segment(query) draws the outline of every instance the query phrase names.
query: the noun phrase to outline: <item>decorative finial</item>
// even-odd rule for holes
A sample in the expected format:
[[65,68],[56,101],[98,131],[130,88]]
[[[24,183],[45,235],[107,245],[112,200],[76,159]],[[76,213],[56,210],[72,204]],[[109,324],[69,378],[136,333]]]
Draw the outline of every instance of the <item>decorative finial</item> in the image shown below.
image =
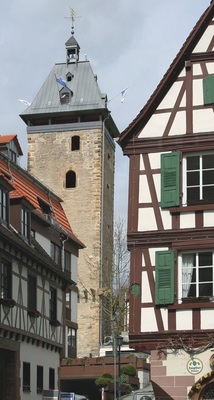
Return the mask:
[[77,17],[77,15],[74,9],[69,6],[71,18],[72,20],[72,24],[71,33],[73,37],[74,34],[74,25],[75,17]]

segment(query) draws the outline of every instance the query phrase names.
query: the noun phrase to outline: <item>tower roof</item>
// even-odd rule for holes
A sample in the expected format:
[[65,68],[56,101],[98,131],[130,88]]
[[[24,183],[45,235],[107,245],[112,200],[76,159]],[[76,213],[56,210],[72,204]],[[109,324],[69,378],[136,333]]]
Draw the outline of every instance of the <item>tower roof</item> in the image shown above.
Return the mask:
[[20,114],[21,117],[27,125],[46,125],[50,123],[49,119],[59,117],[62,123],[71,119],[71,116],[96,115],[102,115],[102,118],[108,118],[108,125],[110,129],[110,133],[112,137],[118,137],[119,133],[118,129],[109,113],[107,106],[107,95],[101,92],[97,82],[97,77],[93,72],[89,60],[79,61],[79,53],[80,47],[73,35],[72,35],[65,44],[66,50],[66,62],[55,64],[32,103],[27,107],[25,111]]
[[[26,122],[29,116],[34,115],[46,114],[50,115],[54,113],[65,114],[73,112],[89,111],[94,110],[106,110],[106,95],[101,93],[96,78],[93,73],[90,63],[88,61],[78,62],[78,65],[74,64],[67,64],[63,63],[55,65],[36,96],[31,104],[21,115],[22,119]],[[60,101],[60,94],[63,89],[66,89],[55,80],[59,77],[65,81],[67,89],[71,92],[71,102],[63,104]]]

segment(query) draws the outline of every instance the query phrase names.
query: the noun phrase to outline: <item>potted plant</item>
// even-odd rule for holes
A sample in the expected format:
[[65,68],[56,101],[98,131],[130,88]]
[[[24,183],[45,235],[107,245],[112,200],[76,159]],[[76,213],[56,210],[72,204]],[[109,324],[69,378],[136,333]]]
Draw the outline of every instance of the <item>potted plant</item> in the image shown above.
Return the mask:
[[113,376],[110,374],[106,374],[108,373],[104,374],[95,380],[95,384],[100,388],[104,388],[108,386],[109,384],[113,382]]

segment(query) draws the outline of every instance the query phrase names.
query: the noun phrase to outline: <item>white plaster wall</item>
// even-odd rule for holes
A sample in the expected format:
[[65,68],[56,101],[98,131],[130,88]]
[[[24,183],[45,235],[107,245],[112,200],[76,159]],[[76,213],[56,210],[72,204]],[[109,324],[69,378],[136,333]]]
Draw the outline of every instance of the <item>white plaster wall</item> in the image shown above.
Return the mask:
[[190,228],[195,228],[195,213],[193,212],[189,212],[191,213],[181,213],[180,216],[180,227],[181,229]]
[[175,82],[169,90],[168,92],[162,101],[157,109],[160,110],[162,109],[173,108],[177,99],[178,95],[182,85],[182,82],[180,81],[176,82]]
[[145,267],[145,260],[143,252],[142,255],[142,267]]
[[148,176],[142,175],[139,178],[139,203],[150,203],[151,201],[151,197],[148,184],[147,177]]
[[204,211],[203,215],[204,223],[204,227],[213,227],[214,225],[214,212],[212,211]]
[[198,75],[202,75],[202,69],[200,64],[194,64],[192,65],[193,71],[193,76]]
[[170,130],[169,135],[178,135],[182,134],[183,135],[186,130],[186,111],[178,111],[176,114]]
[[[41,394],[37,394],[36,380],[37,378],[37,366],[43,366],[43,386],[44,390],[49,389],[49,368],[55,368],[55,389],[58,390],[58,369],[60,365],[60,358],[58,353],[49,349],[43,348],[39,346],[33,345],[29,343],[22,342],[20,346],[20,395],[22,400],[41,400]],[[23,393],[22,389],[23,385],[23,362],[27,362],[31,364],[30,373],[31,371],[31,392]]]
[[213,74],[214,72],[214,62],[210,63],[208,63],[206,64],[207,68],[209,74]]
[[144,303],[152,302],[152,298],[151,293],[149,281],[147,272],[145,271],[142,272],[141,292],[141,302]]
[[177,310],[176,313],[176,330],[192,330],[192,310]]
[[167,308],[163,308],[162,306],[161,310],[161,314],[164,328],[164,330],[168,330],[168,310]]
[[71,279],[75,282],[77,282],[78,270],[78,259],[75,255],[71,254]]
[[145,169],[143,158],[142,153],[140,156],[140,171],[144,171]]
[[156,230],[157,228],[156,220],[153,208],[140,208],[138,211],[138,231],[149,231]]
[[200,105],[202,105],[204,101],[203,98],[203,80],[201,79],[196,79],[198,80],[193,80],[193,106]]
[[201,329],[213,329],[214,313],[214,309],[201,309]]
[[43,248],[47,253],[49,256],[50,254],[50,240],[49,240],[37,232],[35,234],[35,238],[36,240]]
[[143,137],[160,137],[163,135],[164,131],[165,128],[171,114],[169,113],[165,113],[161,114],[153,114],[152,116],[146,125],[142,130],[139,135],[139,138]]
[[163,224],[165,230],[173,228],[172,227],[172,218],[170,212],[168,210],[164,210],[160,209],[162,218]]
[[159,174],[154,174],[153,177],[155,189],[158,201],[159,203],[161,199],[161,175]]
[[[160,154],[162,153],[150,153],[149,156],[150,164],[152,169],[160,169],[160,164],[161,158]],[[168,152],[167,152],[165,153],[170,153]]]
[[154,308],[142,308],[141,311],[141,332],[150,332],[148,331],[154,332],[158,331],[157,323],[154,311]]
[[213,37],[214,33],[214,26],[212,25],[210,26],[208,26],[208,27],[204,33],[194,49],[193,53],[202,52],[206,52],[209,45]]
[[201,110],[194,110],[193,113],[193,132],[197,133],[200,132],[213,132],[214,117],[213,110],[214,109],[209,108],[205,108]]

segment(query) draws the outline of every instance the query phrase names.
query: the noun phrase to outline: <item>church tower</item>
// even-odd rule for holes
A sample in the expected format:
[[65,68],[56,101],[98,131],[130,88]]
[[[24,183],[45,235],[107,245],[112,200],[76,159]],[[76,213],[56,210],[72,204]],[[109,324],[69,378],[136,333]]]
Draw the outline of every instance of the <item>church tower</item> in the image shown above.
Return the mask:
[[77,356],[99,355],[99,347],[105,336],[110,334],[110,325],[107,321],[102,303],[104,299],[102,295],[106,286],[106,278],[109,274],[112,266],[113,245],[113,214],[114,192],[115,139],[120,135],[107,107],[107,95],[100,92],[96,75],[94,75],[89,60],[79,61],[80,48],[72,33],[72,37],[65,43],[66,55],[66,61],[55,65],[30,106],[20,116],[27,125],[28,145],[28,171],[48,186],[63,199],[63,206],[73,230],[77,236],[84,244],[85,248],[80,252],[78,270],[78,290],[79,294],[78,315],[78,326],[72,326],[72,337],[73,345],[77,340]]

